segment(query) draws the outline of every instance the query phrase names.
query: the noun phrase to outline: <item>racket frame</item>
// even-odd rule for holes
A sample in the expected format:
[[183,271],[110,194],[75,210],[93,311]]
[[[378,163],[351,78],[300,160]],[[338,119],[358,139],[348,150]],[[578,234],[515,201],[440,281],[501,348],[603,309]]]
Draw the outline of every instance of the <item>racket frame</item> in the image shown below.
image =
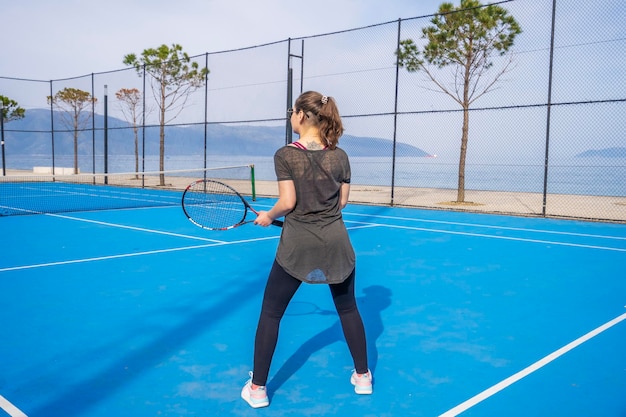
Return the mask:
[[[192,182],[188,185],[183,193],[181,200],[181,204],[183,211],[188,219],[197,226],[204,229],[222,231],[229,230],[254,221],[255,220],[245,220],[247,216],[247,211],[249,210],[258,216],[258,211],[253,208],[248,202],[239,192],[229,185],[219,181],[208,179],[201,179]],[[244,206],[244,214],[241,221],[235,224],[229,226],[217,228],[205,225],[193,218],[193,217],[187,210],[185,202],[185,198],[188,192],[196,192],[191,189],[198,183],[213,183],[218,184],[226,189],[239,198]],[[283,221],[277,220],[273,220],[272,225],[279,227],[283,227]]]

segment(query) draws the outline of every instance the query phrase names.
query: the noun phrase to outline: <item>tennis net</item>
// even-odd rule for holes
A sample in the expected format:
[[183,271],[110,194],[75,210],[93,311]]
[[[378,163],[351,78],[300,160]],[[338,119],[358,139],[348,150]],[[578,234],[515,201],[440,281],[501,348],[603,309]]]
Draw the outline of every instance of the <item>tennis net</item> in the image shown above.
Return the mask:
[[241,165],[214,168],[134,173],[108,173],[60,175],[54,174],[41,174],[25,171],[6,176],[0,176],[0,216],[53,213],[165,206],[180,205],[183,190],[192,182],[199,179],[212,179],[224,182],[236,189],[242,194],[255,198],[254,177],[254,165]]

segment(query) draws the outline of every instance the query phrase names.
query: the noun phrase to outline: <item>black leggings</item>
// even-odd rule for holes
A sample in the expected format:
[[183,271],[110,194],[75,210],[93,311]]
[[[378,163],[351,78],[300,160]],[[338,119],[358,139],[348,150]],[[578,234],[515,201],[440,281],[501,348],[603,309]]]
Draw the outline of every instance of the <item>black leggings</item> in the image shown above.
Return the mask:
[[[280,322],[290,301],[302,282],[290,275],[275,261],[271,270],[265,290],[260,317],[255,338],[254,353],[253,384],[265,386],[267,381],[271,362],[277,342]],[[342,283],[329,285],[333,300],[340,319],[346,341],[354,362],[356,372],[365,374],[368,370],[366,341],[363,323],[356,304],[354,287],[355,271]]]

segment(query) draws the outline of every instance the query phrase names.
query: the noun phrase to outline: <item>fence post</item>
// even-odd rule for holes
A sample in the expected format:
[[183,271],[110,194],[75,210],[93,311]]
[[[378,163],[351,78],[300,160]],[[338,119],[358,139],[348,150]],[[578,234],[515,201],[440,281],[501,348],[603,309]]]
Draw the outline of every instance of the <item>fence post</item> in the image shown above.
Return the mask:
[[[287,77],[287,87],[286,108],[290,108],[292,106],[293,94],[292,90],[293,88],[293,71],[291,65],[291,37],[288,40],[288,54]],[[285,144],[292,143],[292,130],[289,116],[286,121],[286,131]]]
[[0,99],[0,138],[2,154],[2,168],[3,176],[6,176],[5,149],[4,126],[4,104],[2,99]]
[[143,67],[142,81],[143,83],[142,90],[142,188],[145,187],[145,175],[143,175],[145,172],[145,140],[146,118],[146,65],[144,62]]
[[548,168],[549,166],[549,144],[550,138],[551,116],[551,98],[552,90],[553,68],[554,43],[555,25],[555,18],[556,0],[553,0],[552,14],[551,33],[550,53],[549,72],[548,92],[547,109],[546,132],[545,150],[544,169],[543,199],[542,210],[542,216],[546,217],[547,199]]
[[104,180],[104,184],[108,184],[108,178],[106,174],[108,174],[108,87],[105,83],[104,88],[104,132],[103,136],[104,148],[104,175],[105,173]]
[[53,82],[54,81],[50,80],[50,114],[51,122],[50,120],[51,126],[51,147],[52,169],[52,174],[54,175],[56,170],[55,169],[55,151],[54,128],[54,105]]
[[205,76],[205,88],[204,119],[204,168],[205,170],[204,175],[204,179],[206,179],[207,159],[207,152],[208,148],[207,144],[208,136],[208,71],[208,53],[205,53],[205,67],[206,71]]
[[[95,174],[96,172],[96,148],[95,144],[96,140],[95,135],[95,76],[93,72],[91,74],[91,107],[92,115],[91,113],[92,127],[92,173]],[[95,175],[93,181],[95,185]]]
[[300,58],[301,62],[300,81],[300,95],[303,91],[303,87],[304,71],[304,44],[305,40],[303,38],[301,41],[301,54],[299,58]]
[[[291,53],[291,38],[288,38],[288,56],[287,79],[287,95],[286,106],[285,110],[289,108],[293,105],[293,69],[291,63],[292,58],[299,58],[301,61],[301,75],[300,92],[302,92],[303,86],[303,71],[304,43],[304,39],[302,40],[301,47],[301,55],[296,55]],[[286,126],[286,139],[285,144],[292,143],[293,139],[293,135],[291,123],[289,117],[287,117]]]
[[[400,66],[399,59],[399,54],[396,53],[396,65],[395,86],[394,109],[393,134],[392,157],[392,167],[391,190],[391,196],[390,205],[394,206],[395,182],[396,149],[397,137],[397,130],[398,108],[399,82],[399,70]],[[396,51],[399,51],[401,38],[401,24],[402,20],[401,17],[398,22]]]

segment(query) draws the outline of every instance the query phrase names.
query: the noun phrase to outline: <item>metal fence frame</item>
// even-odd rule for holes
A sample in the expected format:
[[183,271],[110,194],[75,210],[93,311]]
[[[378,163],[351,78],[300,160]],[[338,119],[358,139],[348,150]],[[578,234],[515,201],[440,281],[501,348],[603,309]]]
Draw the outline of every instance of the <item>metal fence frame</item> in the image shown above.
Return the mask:
[[[391,134],[387,135],[393,145],[389,157],[390,183],[376,186],[372,184],[354,184],[353,202],[539,216],[589,219],[626,222],[626,185],[615,195],[581,195],[577,193],[551,193],[551,145],[555,109],[611,105],[616,118],[624,112],[624,91],[615,91],[616,97],[555,101],[553,95],[555,76],[555,32],[560,28],[556,0],[544,0],[543,6],[550,11],[549,46],[547,66],[547,86],[545,102],[537,102],[488,106],[470,109],[473,114],[513,110],[521,112],[540,109],[545,111],[545,148],[540,166],[543,172],[542,189],[528,193],[511,190],[470,190],[478,204],[451,204],[451,188],[418,184],[407,187],[396,182],[399,155],[397,150],[399,124],[410,124],[411,118],[429,117],[437,113],[453,115],[458,109],[440,108],[433,109],[405,108],[409,105],[399,95],[408,94],[403,72],[397,63],[381,70],[389,79],[394,78],[394,84],[388,86],[388,108],[378,108],[374,105],[367,111],[350,110],[342,115],[348,123],[383,118],[391,123]],[[285,70],[279,60],[287,58],[285,79],[275,80],[267,76],[251,82],[248,86],[230,86],[208,78],[203,90],[194,95],[197,107],[203,107],[202,111],[180,123],[168,123],[168,128],[202,126],[204,130],[204,168],[208,167],[207,157],[212,151],[206,146],[210,138],[208,127],[223,125],[285,125],[284,144],[293,141],[289,120],[285,121],[283,103],[289,108],[294,98],[294,84],[299,86],[299,91],[326,84],[312,81],[323,77],[313,73],[310,68],[321,53],[309,50],[322,49],[333,42],[343,43],[342,37],[371,36],[372,45],[379,41],[374,32],[383,31],[395,44],[386,43],[390,52],[398,49],[401,39],[407,35],[404,24],[421,23],[435,15],[404,19],[333,33],[285,40],[241,49],[196,55],[191,58],[209,70],[215,61],[223,59],[225,68],[239,69],[253,59],[260,59],[266,51],[271,51],[276,70],[268,73],[273,74]],[[272,85],[268,100],[267,110],[253,114],[234,115],[227,119],[222,116],[214,117],[216,105],[211,101],[225,89],[244,90],[243,94],[262,95],[268,91],[268,85]],[[65,79],[45,81],[0,77],[0,87],[28,83],[48,83],[50,97],[66,86],[77,86],[88,89],[93,97],[97,97],[96,84],[112,85],[115,77],[127,78],[127,73],[136,70],[127,68],[119,70]],[[107,95],[105,90],[105,108],[104,127],[96,119],[96,103],[92,107],[92,126],[83,133],[89,135],[92,171],[99,172],[99,150],[104,137],[104,173],[108,170],[108,157],[116,158],[107,150],[108,134],[114,129],[123,130],[123,127],[108,126]],[[58,157],[55,153],[55,141],[68,132],[55,125],[55,108],[50,104],[50,129],[34,132],[20,131],[3,122],[2,159],[4,169],[7,159],[4,154],[4,135],[48,134],[50,138],[51,165],[54,169]],[[157,125],[148,120],[149,79],[144,68],[140,79],[143,98],[141,129],[142,151],[142,173],[146,170],[147,138]],[[608,168],[617,170],[617,180],[626,184],[624,159],[620,159],[615,165]],[[532,203],[502,204],[507,199],[522,201],[527,195],[532,194]],[[508,0],[501,3],[523,7],[529,3],[524,0]],[[345,80],[352,79],[349,74],[336,76]],[[541,199],[538,207],[537,194]],[[598,80],[586,80],[591,83]]]

